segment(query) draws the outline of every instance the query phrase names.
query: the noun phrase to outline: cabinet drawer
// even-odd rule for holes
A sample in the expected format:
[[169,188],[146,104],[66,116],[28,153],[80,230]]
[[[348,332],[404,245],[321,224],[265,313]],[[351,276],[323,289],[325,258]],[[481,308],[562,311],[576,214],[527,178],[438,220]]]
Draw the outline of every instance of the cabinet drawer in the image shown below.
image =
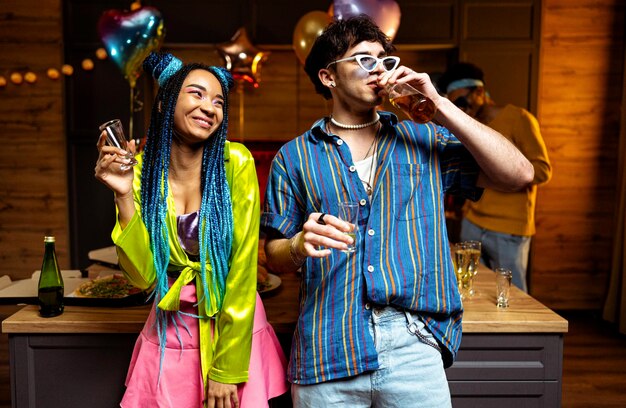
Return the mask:
[[560,381],[562,373],[562,334],[464,334],[460,348],[455,364],[446,370],[448,381],[510,381],[555,380]]
[[552,408],[560,406],[560,396],[561,388],[559,383],[555,381],[547,382],[534,381],[522,382],[500,381],[485,382],[481,381],[449,381],[452,398],[452,404],[454,408],[476,407],[485,408]]

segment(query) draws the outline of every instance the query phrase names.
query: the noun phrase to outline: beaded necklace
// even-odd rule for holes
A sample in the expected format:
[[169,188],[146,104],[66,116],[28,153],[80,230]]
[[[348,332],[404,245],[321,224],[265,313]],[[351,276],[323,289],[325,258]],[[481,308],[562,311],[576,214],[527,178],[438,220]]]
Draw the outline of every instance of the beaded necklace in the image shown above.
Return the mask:
[[351,125],[343,124],[335,120],[331,115],[330,119],[331,123],[332,123],[336,126],[343,129],[354,130],[362,129],[373,125],[379,122],[380,118],[379,114],[377,113],[376,112],[376,117],[371,121],[366,123],[354,125]]

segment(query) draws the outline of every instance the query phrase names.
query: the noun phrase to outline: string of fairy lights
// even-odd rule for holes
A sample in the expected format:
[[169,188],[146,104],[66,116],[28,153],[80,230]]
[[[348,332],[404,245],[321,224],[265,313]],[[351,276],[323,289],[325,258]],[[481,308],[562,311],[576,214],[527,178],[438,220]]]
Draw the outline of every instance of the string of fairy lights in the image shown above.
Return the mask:
[[[20,69],[7,70],[10,72],[5,75],[0,74],[0,89],[5,88],[10,84],[19,86],[23,84],[34,84],[38,82],[39,76],[36,72],[27,68],[18,68]],[[60,79],[61,75],[68,76],[73,76],[75,69],[71,64],[64,64],[59,68],[55,67],[51,67],[46,70],[45,75],[48,79],[55,81]],[[85,71],[92,71],[95,66],[93,58],[84,58],[81,62],[81,68]],[[107,51],[103,48],[98,48],[95,52],[95,58],[98,60],[104,60],[108,58]],[[130,7],[131,11],[141,8],[141,1],[134,1]]]
[[[14,85],[20,85],[24,83],[33,84],[38,81],[39,77],[36,72],[26,69],[22,70],[15,70],[8,75],[8,78],[3,75],[0,75],[0,88],[4,88],[10,83]],[[51,80],[58,80],[62,75],[69,76],[73,75],[74,71],[74,67],[69,64],[63,64],[59,69],[52,67],[47,69],[46,76]],[[84,58],[81,63],[81,68],[86,71],[90,71],[94,69],[94,61],[90,58]],[[96,59],[103,60],[107,58],[107,51],[103,48],[98,48],[95,52]]]

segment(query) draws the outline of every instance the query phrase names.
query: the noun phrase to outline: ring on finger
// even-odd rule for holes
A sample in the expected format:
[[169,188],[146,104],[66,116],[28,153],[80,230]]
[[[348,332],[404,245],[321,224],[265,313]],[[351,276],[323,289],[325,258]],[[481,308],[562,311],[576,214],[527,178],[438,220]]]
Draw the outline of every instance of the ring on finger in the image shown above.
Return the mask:
[[317,223],[321,225],[326,225],[325,221],[324,220],[325,215],[327,215],[326,213],[322,213],[319,218],[318,217]]

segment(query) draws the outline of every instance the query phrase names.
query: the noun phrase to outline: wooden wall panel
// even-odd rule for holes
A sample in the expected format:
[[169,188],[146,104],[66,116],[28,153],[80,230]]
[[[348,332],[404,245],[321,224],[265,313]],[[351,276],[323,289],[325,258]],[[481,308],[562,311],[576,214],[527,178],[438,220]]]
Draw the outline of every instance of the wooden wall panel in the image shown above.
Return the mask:
[[457,0],[403,0],[399,2],[402,15],[395,42],[399,44],[448,44],[452,46],[456,43],[457,31],[458,30],[457,17],[458,13]]
[[63,127],[63,107],[62,80],[52,81],[46,77],[46,68],[53,67],[60,69],[62,62],[62,27],[60,0],[24,1],[7,0],[0,3],[0,75],[7,77],[16,70],[23,74],[27,69],[38,74],[38,83],[17,85],[10,83],[4,88],[0,88],[0,191],[0,275],[7,274],[13,279],[30,277],[33,271],[40,268],[43,255],[43,236],[49,234],[55,235],[57,239],[57,253],[61,267],[67,268],[69,264],[68,252],[68,235],[66,149]]
[[483,39],[490,40],[494,39],[494,33],[498,33],[498,40],[502,41],[519,40],[533,40],[534,32],[533,20],[534,20],[533,0],[519,1],[504,1],[500,0],[496,2],[483,1],[473,2],[471,0],[464,3],[465,11],[465,28],[462,33],[465,39],[472,40],[479,40]]
[[605,295],[612,248],[617,151],[623,70],[624,2],[616,0],[544,0],[543,8],[539,102],[539,119],[554,169],[554,176],[549,184],[540,188],[537,211],[538,231],[534,241],[531,293],[552,308],[563,309],[601,309]]
[[[60,0],[23,1],[17,0],[3,0],[0,5],[1,20],[0,29],[0,38],[3,44],[7,43],[20,44],[27,43],[32,46],[38,43],[58,45],[61,37],[61,25]],[[26,58],[32,58],[32,56],[25,55]],[[40,57],[45,57],[45,55],[40,55]],[[32,64],[32,59],[28,61]]]

